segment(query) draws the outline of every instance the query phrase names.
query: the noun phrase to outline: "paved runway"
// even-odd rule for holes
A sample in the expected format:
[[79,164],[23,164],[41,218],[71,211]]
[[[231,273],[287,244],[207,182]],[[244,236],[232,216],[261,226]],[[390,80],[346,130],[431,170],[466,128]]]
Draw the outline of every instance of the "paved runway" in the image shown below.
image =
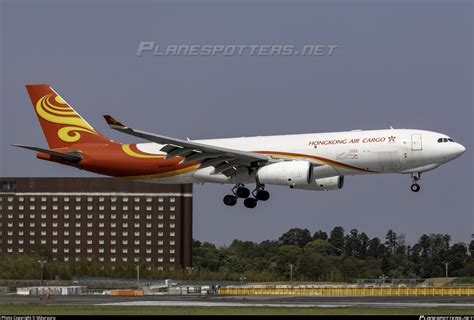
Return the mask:
[[379,308],[396,307],[404,308],[411,307],[425,308],[430,307],[463,307],[473,308],[474,314],[474,297],[461,296],[453,297],[422,297],[418,296],[370,297],[312,296],[211,296],[205,299],[201,296],[151,296],[129,297],[95,295],[77,296],[57,296],[49,300],[41,300],[39,296],[0,295],[0,304],[43,304],[76,305],[111,305],[134,306],[163,306],[236,307],[244,306],[261,307],[350,307],[358,306]]

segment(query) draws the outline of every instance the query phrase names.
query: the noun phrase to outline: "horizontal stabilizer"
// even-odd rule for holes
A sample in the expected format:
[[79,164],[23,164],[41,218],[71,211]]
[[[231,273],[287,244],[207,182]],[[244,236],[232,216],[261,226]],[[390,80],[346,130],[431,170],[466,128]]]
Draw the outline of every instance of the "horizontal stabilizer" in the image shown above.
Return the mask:
[[18,147],[35,151],[48,154],[61,159],[72,162],[78,162],[82,160],[82,156],[80,152],[78,150],[77,152],[63,153],[47,149],[25,145],[13,144],[12,146]]

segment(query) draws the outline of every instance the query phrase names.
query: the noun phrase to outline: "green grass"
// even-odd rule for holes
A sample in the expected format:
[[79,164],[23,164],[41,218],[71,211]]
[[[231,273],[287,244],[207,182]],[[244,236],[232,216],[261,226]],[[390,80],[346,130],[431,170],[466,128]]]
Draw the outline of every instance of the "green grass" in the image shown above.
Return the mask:
[[455,308],[377,308],[355,307],[326,308],[308,307],[303,308],[271,307],[165,307],[143,306],[103,306],[59,305],[25,304],[5,304],[0,306],[0,314],[7,315],[118,315],[350,315],[354,314],[361,315],[473,315],[474,309],[460,306]]

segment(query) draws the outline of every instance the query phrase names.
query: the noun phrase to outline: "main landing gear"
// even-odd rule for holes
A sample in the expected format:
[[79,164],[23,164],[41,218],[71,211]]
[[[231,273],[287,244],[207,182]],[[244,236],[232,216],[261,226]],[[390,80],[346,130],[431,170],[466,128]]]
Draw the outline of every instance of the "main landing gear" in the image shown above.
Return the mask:
[[421,188],[419,184],[417,183],[421,178],[421,173],[412,173],[412,181],[411,190],[414,192],[419,192]]
[[[244,200],[244,206],[247,208],[255,208],[259,200],[262,201],[266,201],[269,199],[270,195],[268,191],[264,190],[264,185],[257,184],[256,189],[250,193],[250,190],[242,184],[237,184],[232,190],[233,195],[226,195],[223,200],[224,204],[228,206],[234,206],[237,202],[238,198],[242,198],[246,200]],[[252,195],[252,197],[249,196]]]

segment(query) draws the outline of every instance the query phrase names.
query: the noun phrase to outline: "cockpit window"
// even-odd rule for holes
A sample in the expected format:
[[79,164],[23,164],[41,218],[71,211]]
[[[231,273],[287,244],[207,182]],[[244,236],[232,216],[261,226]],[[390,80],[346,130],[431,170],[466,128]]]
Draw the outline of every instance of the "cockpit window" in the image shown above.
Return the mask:
[[444,143],[449,141],[450,142],[454,142],[454,140],[450,138],[439,138],[438,141],[438,143]]
[[438,140],[438,144],[439,143],[443,142],[443,138],[439,138]]
[[453,142],[454,142],[454,140],[450,138],[448,138],[448,141]]

